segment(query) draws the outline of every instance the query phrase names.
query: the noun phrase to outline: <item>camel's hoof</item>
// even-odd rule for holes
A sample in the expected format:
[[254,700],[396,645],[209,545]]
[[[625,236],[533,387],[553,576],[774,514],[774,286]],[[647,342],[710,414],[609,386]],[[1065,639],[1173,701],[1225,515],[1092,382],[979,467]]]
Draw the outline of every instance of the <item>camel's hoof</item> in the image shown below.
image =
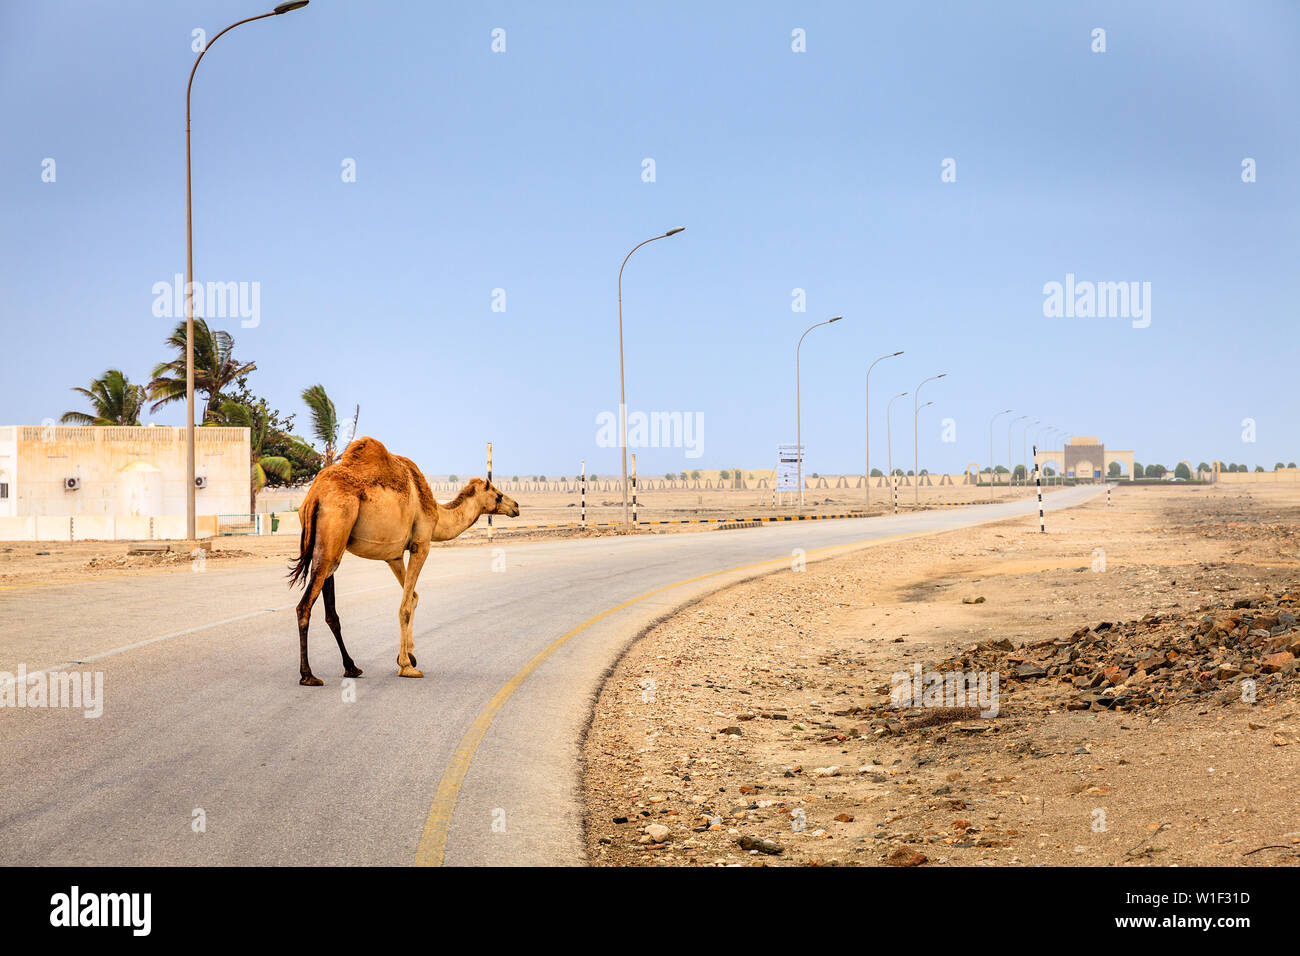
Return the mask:
[[300,677],[300,685],[307,686],[323,686],[324,682],[313,675],[308,675]]
[[362,669],[355,665],[345,670],[345,677],[352,678],[360,677],[363,673]]
[[413,666],[407,666],[399,668],[399,676],[414,678],[421,678],[424,676],[422,672]]

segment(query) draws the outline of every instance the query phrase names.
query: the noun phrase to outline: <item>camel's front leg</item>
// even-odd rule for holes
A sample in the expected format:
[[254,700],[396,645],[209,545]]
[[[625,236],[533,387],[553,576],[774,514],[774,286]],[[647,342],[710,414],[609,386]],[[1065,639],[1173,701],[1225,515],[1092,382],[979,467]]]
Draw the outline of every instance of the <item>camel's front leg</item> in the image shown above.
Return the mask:
[[429,546],[426,544],[411,550],[403,581],[403,597],[399,611],[400,643],[399,654],[397,660],[400,676],[418,678],[423,676],[422,672],[416,668],[413,650],[412,621],[417,599],[415,588],[421,568],[429,553]]
[[[399,558],[386,562],[394,574],[399,584],[405,586],[406,567],[404,558],[400,557]],[[412,591],[414,602],[412,606],[412,615],[418,607],[419,599],[418,592]],[[416,666],[418,663],[412,651],[408,651],[411,666]]]

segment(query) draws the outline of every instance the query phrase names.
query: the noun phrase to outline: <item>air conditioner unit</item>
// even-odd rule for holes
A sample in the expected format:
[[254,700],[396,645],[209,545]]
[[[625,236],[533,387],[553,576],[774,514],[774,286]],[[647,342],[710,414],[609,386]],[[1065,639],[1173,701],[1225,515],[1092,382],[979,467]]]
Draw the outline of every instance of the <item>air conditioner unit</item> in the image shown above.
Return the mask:
[[65,491],[76,491],[80,489],[81,486],[80,477],[66,477],[64,480],[64,487]]
[[202,489],[207,487],[207,480],[206,476],[195,476],[195,488]]

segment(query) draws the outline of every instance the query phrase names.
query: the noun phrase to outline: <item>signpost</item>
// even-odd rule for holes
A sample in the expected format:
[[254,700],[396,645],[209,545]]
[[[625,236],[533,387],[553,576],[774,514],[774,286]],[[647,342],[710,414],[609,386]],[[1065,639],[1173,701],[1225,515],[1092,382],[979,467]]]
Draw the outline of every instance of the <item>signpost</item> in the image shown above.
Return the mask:
[[801,469],[800,454],[800,447],[794,444],[783,444],[778,446],[778,463],[775,489],[778,493],[798,491],[798,476]]

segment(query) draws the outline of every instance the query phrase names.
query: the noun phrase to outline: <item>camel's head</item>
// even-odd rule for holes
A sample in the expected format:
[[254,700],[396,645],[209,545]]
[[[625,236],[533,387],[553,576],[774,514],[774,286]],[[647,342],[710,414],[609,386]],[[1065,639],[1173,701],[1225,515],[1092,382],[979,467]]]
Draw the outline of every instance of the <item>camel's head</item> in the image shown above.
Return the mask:
[[516,501],[503,493],[489,482],[474,479],[472,483],[476,490],[476,496],[484,514],[501,515],[511,517],[518,517],[521,512]]

